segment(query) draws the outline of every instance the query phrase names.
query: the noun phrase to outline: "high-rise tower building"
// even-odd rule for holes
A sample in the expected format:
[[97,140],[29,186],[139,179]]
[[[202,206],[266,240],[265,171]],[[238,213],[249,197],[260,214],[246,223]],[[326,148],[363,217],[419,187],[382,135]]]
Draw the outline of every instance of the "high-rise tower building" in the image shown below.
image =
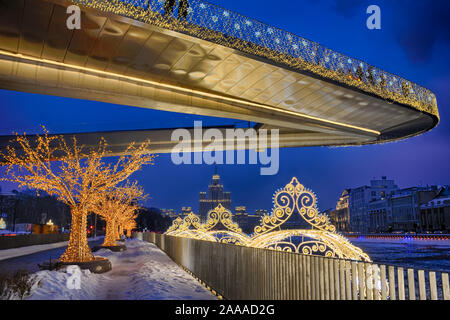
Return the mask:
[[200,217],[203,222],[207,221],[208,212],[216,208],[220,204],[227,209],[231,210],[231,192],[225,192],[223,186],[220,182],[220,176],[216,173],[213,177],[212,182],[209,186],[208,191],[208,195],[207,192],[200,192],[199,213]]

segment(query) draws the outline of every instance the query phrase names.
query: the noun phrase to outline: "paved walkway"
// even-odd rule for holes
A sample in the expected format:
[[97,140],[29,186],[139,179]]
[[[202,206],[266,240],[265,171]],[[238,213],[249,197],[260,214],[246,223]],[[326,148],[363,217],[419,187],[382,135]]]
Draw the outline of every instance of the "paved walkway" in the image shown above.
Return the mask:
[[[50,244],[29,246],[25,247],[2,250],[0,250],[0,272],[11,274],[18,270],[27,270],[30,272],[35,272],[39,271],[38,264],[42,264],[44,261],[55,260],[59,258],[64,252],[67,246],[68,242],[61,242]],[[88,239],[90,246],[100,245],[103,241],[103,237],[97,237]]]

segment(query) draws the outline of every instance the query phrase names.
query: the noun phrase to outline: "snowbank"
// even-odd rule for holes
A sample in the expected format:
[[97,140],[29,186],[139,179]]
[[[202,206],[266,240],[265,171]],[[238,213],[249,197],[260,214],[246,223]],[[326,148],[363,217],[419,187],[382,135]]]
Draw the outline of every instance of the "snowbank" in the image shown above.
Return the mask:
[[126,243],[128,250],[120,253],[114,253],[108,250],[99,250],[96,255],[108,258],[113,266],[113,270],[105,274],[93,274],[88,271],[80,271],[80,289],[69,289],[67,283],[69,278],[73,279],[72,274],[73,270],[43,271],[36,273],[41,285],[34,286],[28,299],[33,300],[166,300],[212,300],[217,299],[193,278],[172,261],[168,256],[152,244],[137,240],[131,240]]

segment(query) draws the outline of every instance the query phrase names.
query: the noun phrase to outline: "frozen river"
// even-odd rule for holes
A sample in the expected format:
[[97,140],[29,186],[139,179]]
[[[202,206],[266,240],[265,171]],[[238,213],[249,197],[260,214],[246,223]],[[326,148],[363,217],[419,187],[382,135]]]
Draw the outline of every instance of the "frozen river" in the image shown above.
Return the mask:
[[411,240],[387,240],[365,239],[356,239],[350,238],[351,242],[365,251],[375,263],[397,265],[419,269],[423,269],[450,272],[450,241],[433,241]]

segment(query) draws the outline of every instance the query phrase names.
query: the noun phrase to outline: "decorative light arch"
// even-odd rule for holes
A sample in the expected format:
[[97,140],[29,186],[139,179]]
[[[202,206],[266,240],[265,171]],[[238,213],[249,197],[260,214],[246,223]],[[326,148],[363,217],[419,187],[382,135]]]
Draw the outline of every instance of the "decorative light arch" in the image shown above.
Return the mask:
[[[274,196],[274,207],[271,215],[264,216],[260,226],[255,227],[251,242],[248,245],[252,247],[265,248],[312,255],[319,255],[354,260],[371,261],[368,255],[364,253],[361,249],[353,245],[344,237],[336,232],[335,226],[330,223],[328,216],[319,213],[317,206],[317,199],[315,194],[310,190],[306,188],[294,177],[288,185],[283,189],[277,191]],[[311,229],[288,229],[286,222],[293,218],[295,214],[299,214],[302,219],[311,226]]]
[[167,230],[165,234],[167,235],[181,237],[192,238],[200,240],[212,241],[216,241],[215,238],[206,232],[203,231],[203,227],[198,216],[191,212],[183,219],[179,218],[175,219],[171,227]]
[[220,204],[219,206],[209,212],[207,222],[203,226],[202,230],[215,238],[217,242],[226,243],[231,243],[237,245],[242,245],[247,246],[251,240],[249,236],[243,233],[241,229],[238,224],[232,221],[232,213]]
[[[282,189],[277,191],[274,196],[274,207],[272,213],[263,217],[260,225],[254,228],[254,234],[250,236],[243,233],[238,224],[232,221],[232,213],[221,205],[208,213],[208,221],[204,224],[200,224],[200,218],[191,212],[184,220],[177,218],[166,233],[167,235],[192,238],[202,240],[226,243],[258,248],[264,248],[282,251],[299,253],[309,255],[315,255],[370,262],[370,257],[359,248],[353,245],[344,237],[336,232],[336,228],[330,222],[327,216],[319,213],[317,206],[317,199],[315,194],[303,186],[295,177]],[[289,229],[287,222],[298,213],[304,222],[310,225],[311,229]]]
[[232,213],[219,204],[219,206],[208,213],[208,218],[206,224],[200,224],[200,218],[193,213],[191,213],[183,219],[179,217],[174,221],[172,226],[166,231],[166,235],[185,237],[216,242],[227,243],[231,243],[237,245],[246,245],[250,242],[250,238],[242,232],[242,230],[238,225],[232,221]]

